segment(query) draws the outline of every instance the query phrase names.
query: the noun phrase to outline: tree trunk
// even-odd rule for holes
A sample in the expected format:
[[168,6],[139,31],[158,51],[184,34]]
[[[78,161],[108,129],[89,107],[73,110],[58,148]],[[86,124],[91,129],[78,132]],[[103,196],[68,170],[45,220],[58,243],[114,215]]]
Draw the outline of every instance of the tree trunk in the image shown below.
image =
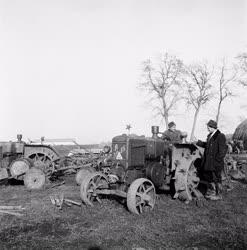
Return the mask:
[[190,141],[193,141],[194,139],[194,133],[196,126],[196,124],[200,108],[200,107],[196,109],[195,112],[194,116],[193,125],[190,138]]
[[219,101],[217,110],[216,121],[218,124],[220,113],[222,101]]
[[166,126],[166,131],[168,128],[168,122],[169,124],[168,119],[168,115],[164,115],[165,124]]

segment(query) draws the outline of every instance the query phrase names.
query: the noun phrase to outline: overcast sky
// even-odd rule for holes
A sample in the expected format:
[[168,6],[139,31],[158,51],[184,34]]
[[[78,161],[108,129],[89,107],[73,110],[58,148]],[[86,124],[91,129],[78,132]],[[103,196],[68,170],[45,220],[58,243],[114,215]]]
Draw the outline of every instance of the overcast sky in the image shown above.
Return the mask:
[[[243,0],[134,0],[130,1],[122,0],[39,0],[0,0],[0,117],[0,141],[16,139],[16,133],[22,133],[25,139],[35,139],[44,136],[48,138],[74,138],[81,143],[96,143],[110,140],[114,136],[125,132],[126,124],[132,124],[132,133],[150,135],[150,125],[160,125],[160,130],[164,131],[164,125],[154,118],[151,111],[144,103],[146,97],[136,88],[141,74],[141,62],[149,58],[155,58],[161,53],[167,52],[174,53],[186,62],[192,62],[203,59],[214,61],[224,56],[231,58],[247,48],[247,1]],[[236,98],[226,103],[223,110],[222,132],[231,133],[239,122],[239,116],[244,116],[247,111],[239,108],[244,104],[247,96],[244,92],[242,98]],[[195,135],[203,138],[206,134],[205,121],[216,116],[213,112],[205,110],[200,114]],[[190,132],[192,125],[192,114],[187,112],[171,118],[176,121],[179,129]]]

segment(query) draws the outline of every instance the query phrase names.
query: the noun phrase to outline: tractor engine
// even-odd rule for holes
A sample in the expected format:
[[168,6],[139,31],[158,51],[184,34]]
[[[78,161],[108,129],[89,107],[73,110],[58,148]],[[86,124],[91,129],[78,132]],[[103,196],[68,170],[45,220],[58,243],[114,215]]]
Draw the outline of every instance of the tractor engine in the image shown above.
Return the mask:
[[[1,149],[0,158],[1,156],[0,163],[2,168],[7,168],[12,161],[20,157],[24,152],[24,141],[23,143],[19,138],[18,140],[17,142],[11,142],[13,141],[7,142],[0,142]],[[18,139],[19,137],[19,135],[18,134]]]
[[147,177],[153,181],[156,186],[161,186],[163,182],[164,176],[166,172],[165,149],[167,148],[165,142],[157,136],[154,132],[152,138],[142,136],[138,136],[134,135],[128,136],[125,134],[117,136],[112,139],[112,149],[111,156],[105,159],[103,166],[103,172],[112,175],[112,178],[115,174],[115,179],[128,185],[138,178]]

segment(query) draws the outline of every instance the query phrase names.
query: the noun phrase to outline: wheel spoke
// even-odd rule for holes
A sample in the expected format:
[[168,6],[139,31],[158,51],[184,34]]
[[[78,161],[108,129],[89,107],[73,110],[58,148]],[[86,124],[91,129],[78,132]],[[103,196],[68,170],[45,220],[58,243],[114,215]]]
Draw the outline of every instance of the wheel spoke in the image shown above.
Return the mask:
[[140,187],[140,191],[142,189],[145,194],[145,188],[143,183]]
[[143,209],[142,204],[140,204],[139,207],[140,215],[142,213]]
[[100,203],[102,203],[102,202],[98,196],[96,196],[96,200]]
[[151,200],[147,201],[147,205],[151,207],[155,206],[154,205],[154,200],[153,199],[149,199]]
[[143,193],[143,185],[140,185],[138,189],[138,191],[140,194]]
[[97,186],[101,180],[101,176],[96,176],[95,179],[97,180],[94,181],[96,185]]
[[144,195],[142,193],[138,192],[136,192],[136,196],[142,197]]
[[43,163],[47,161],[47,158],[44,156],[43,156],[41,161],[43,162]]
[[39,159],[39,157],[37,153],[35,156],[35,161],[38,161]]
[[153,186],[151,186],[145,190],[145,194],[148,194],[152,189],[153,191]]
[[137,207],[144,203],[144,202],[145,201],[141,200],[136,203],[136,207]]
[[102,182],[103,183],[99,183],[97,186],[97,188],[99,188],[106,185],[106,183]]
[[195,182],[199,182],[200,178],[199,180],[199,177],[195,176],[193,176],[192,175],[191,180]]
[[94,181],[92,180],[89,184],[89,186],[93,187],[94,191],[97,187]]
[[91,203],[92,195],[91,193],[88,193],[86,197],[87,199],[87,203],[91,205],[92,206],[94,204]]

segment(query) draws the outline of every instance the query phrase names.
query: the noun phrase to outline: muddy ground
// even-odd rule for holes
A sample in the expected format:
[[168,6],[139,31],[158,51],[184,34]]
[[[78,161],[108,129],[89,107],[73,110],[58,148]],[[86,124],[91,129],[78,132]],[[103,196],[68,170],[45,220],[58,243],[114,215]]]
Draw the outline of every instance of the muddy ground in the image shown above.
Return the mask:
[[69,176],[64,179],[67,184],[53,188],[49,185],[42,191],[27,191],[23,185],[4,185],[0,187],[0,205],[22,205],[25,209],[22,217],[0,214],[0,249],[136,249],[140,248],[149,249],[247,249],[247,184],[234,182],[234,190],[224,194],[224,199],[218,202],[206,201],[203,207],[199,207],[193,202],[187,205],[177,200],[173,200],[168,194],[160,194],[155,207],[151,213],[139,216],[129,213],[125,205],[114,199],[104,199],[102,204],[97,204],[93,208],[84,206],[80,207],[76,206],[69,207],[65,206],[62,210],[55,208],[51,203],[49,196],[63,193],[65,197],[80,202],[79,187],[75,185],[74,176]]

